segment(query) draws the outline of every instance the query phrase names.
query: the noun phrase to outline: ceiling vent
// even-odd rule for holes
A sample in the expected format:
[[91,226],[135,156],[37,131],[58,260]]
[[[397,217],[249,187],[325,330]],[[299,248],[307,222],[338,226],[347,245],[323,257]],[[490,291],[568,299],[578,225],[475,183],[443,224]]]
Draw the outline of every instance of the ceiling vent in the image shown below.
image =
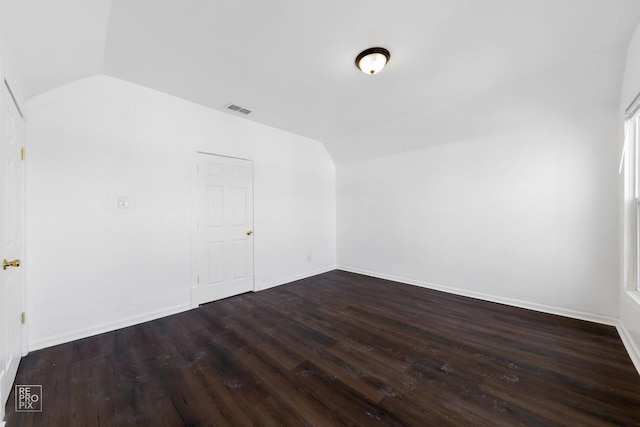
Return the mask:
[[246,115],[250,114],[252,111],[237,105],[231,103],[226,106],[227,109],[241,114]]

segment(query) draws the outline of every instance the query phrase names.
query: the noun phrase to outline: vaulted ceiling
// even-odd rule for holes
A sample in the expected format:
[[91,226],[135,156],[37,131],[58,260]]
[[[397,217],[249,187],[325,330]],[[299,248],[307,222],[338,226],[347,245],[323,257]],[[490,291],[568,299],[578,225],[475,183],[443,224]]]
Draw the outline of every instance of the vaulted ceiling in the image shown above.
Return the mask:
[[[344,0],[340,1],[260,0],[0,0],[0,28],[8,41],[24,77],[27,98],[81,78],[103,73],[173,95],[222,111],[230,101],[253,111],[247,119],[323,141],[336,161],[345,162],[372,154],[363,153],[363,147],[382,154],[415,148],[426,141],[408,142],[412,136],[454,129],[465,104],[478,110],[503,108],[520,83],[571,64],[585,64],[607,50],[623,51],[640,17],[640,0]],[[354,65],[355,56],[363,49],[380,45],[392,51],[389,66],[375,77],[362,74]]]

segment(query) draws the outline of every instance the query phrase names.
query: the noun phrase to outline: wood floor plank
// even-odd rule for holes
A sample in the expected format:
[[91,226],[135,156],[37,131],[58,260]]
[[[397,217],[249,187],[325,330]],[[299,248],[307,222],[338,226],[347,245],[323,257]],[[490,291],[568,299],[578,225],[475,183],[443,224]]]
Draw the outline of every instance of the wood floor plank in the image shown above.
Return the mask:
[[288,371],[276,368],[274,363],[267,358],[263,357],[247,348],[243,348],[237,352],[238,357],[248,366],[252,367],[253,371],[263,379],[265,383],[269,385],[272,392],[275,397],[281,400],[290,402],[297,412],[300,417],[304,419],[306,423],[316,426],[321,425],[325,423],[338,426],[349,425],[347,421],[340,418],[325,406],[313,395],[309,396],[306,391],[296,377],[287,375]]
[[540,313],[340,271],[334,271],[260,292],[245,294],[204,305],[194,310],[31,353],[21,361],[16,384],[43,384],[43,413],[15,413],[12,393],[6,407],[7,426],[371,426],[640,426],[640,379],[614,327]]

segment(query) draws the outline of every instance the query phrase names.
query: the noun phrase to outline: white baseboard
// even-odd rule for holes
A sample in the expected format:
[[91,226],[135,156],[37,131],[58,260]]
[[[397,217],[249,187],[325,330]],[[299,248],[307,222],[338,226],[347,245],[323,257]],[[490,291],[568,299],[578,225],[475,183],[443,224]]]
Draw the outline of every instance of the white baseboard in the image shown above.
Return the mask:
[[[626,328],[619,320],[604,316],[512,299],[425,282],[408,279],[345,266],[338,266],[321,269],[267,284],[263,284],[259,291],[268,289],[338,269],[349,272],[445,292],[449,293],[507,305],[603,324],[615,326],[626,349],[636,369],[640,372],[640,351]],[[34,341],[29,343],[29,351],[33,351],[72,341],[131,326],[186,311],[192,308],[190,304],[185,304],[155,311],[104,324]],[[5,423],[0,420],[0,427],[5,427]]]
[[338,267],[334,266],[330,266],[332,267],[324,268],[306,273],[301,275],[290,277],[289,278],[273,282],[266,284],[262,284],[257,291],[261,291],[286,284],[296,281],[335,270]]
[[640,350],[631,336],[627,329],[622,322],[618,321],[616,325],[617,330],[624,345],[638,373],[640,373]]
[[528,309],[535,311],[603,324],[613,326],[617,326],[619,322],[615,318],[557,307],[534,303],[477,292],[426,282],[418,281],[369,271],[356,268],[342,266],[338,266],[339,270],[365,275],[378,278],[426,288],[477,299]]
[[[124,319],[74,331],[39,340],[35,340],[29,343],[29,351],[33,351],[56,345],[61,344],[88,337],[153,320],[186,311],[195,308],[189,303],[156,311],[134,316]],[[321,269],[267,284],[263,284],[258,291],[267,289],[335,270],[335,266]]]
[[551,314],[613,326],[615,326],[626,350],[639,374],[640,374],[640,350],[635,343],[625,326],[617,319],[599,315],[572,310],[563,308],[555,307],[518,300],[500,297],[431,283],[412,280],[350,267],[338,266],[337,269],[354,273],[426,288],[497,303],[528,309],[545,313]]
[[33,351],[56,345],[61,344],[115,330],[131,326],[186,311],[192,309],[189,303],[180,305],[139,315],[134,316],[120,320],[61,334],[43,339],[33,341],[29,343],[29,351]]

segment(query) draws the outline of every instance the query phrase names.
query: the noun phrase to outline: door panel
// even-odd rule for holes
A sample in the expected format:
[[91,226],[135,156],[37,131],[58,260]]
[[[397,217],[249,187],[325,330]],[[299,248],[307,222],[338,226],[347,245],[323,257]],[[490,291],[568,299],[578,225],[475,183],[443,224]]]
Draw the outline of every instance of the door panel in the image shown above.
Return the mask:
[[246,240],[237,240],[233,241],[233,280],[243,279],[248,276],[247,265],[247,258],[246,254],[247,250]]
[[207,196],[208,218],[207,225],[211,227],[216,226],[224,226],[224,188],[221,186],[207,186]]
[[21,266],[0,269],[0,400],[2,404],[0,420],[4,417],[4,406],[14,381],[20,359],[23,352],[23,330],[21,319],[24,303],[23,267],[23,224],[24,190],[23,163],[21,156],[21,150],[24,145],[24,120],[19,113],[11,95],[4,84],[0,96],[0,159],[2,170],[0,178],[0,259],[10,261],[17,259],[21,261]]
[[224,242],[208,242],[208,277],[207,284],[212,285],[224,283]]
[[192,289],[192,306],[253,290],[253,176],[252,161],[198,153],[193,205],[195,220],[193,246],[195,285]]
[[233,225],[238,226],[242,226],[246,225],[247,203],[247,196],[245,188],[232,188],[233,204]]

